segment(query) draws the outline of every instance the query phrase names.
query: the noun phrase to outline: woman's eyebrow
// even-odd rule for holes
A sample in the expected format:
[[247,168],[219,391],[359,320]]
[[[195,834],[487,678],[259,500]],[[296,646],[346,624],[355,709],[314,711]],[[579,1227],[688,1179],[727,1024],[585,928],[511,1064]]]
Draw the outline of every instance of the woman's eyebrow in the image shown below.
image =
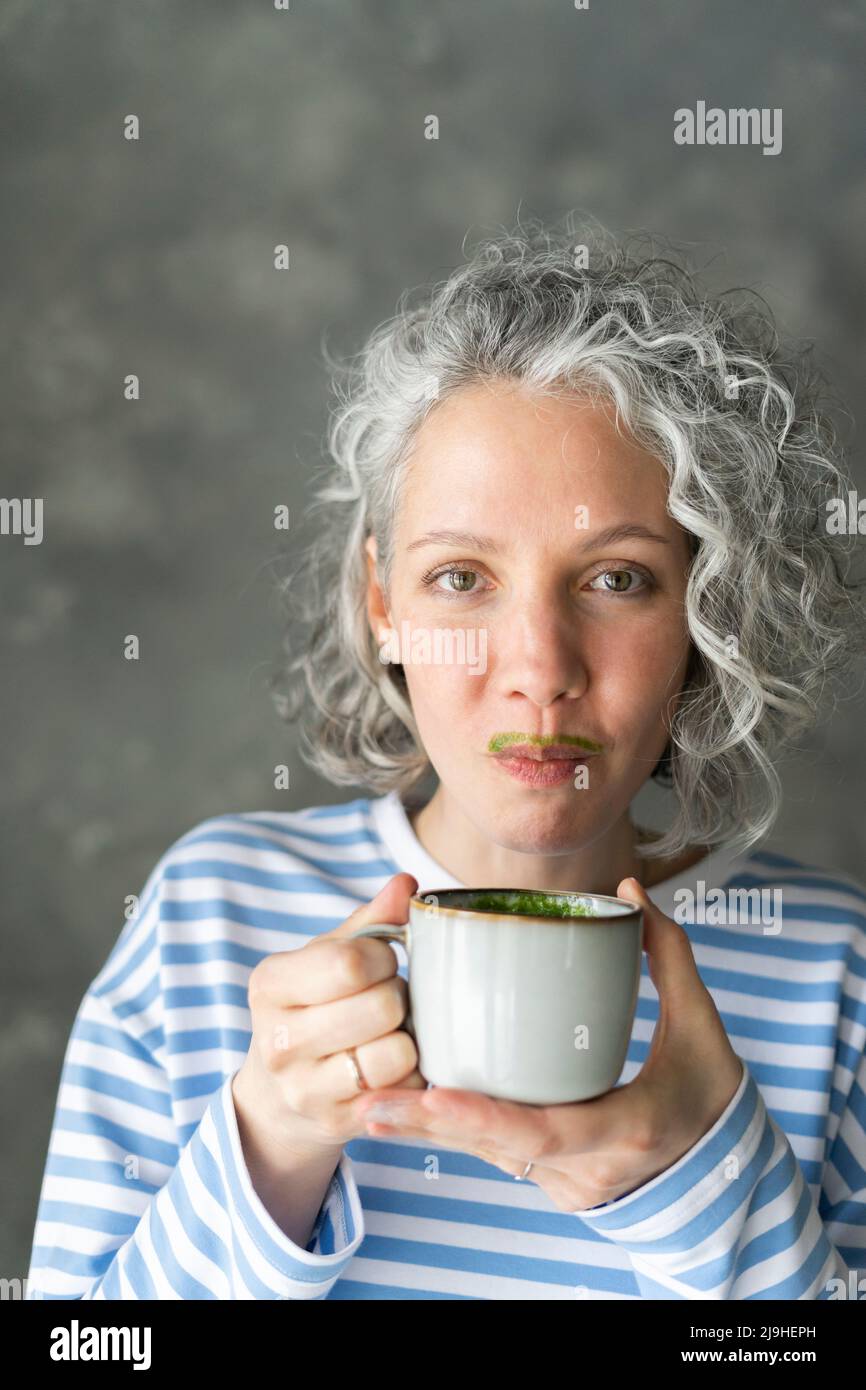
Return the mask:
[[[464,546],[480,552],[498,553],[498,547],[493,539],[472,532],[448,529],[441,529],[428,532],[408,545],[406,549],[410,551],[432,544],[452,544]],[[644,539],[670,545],[670,539],[639,523],[624,523],[609,527],[602,531],[587,536],[576,547],[580,550],[602,547],[620,540],[631,539]]]

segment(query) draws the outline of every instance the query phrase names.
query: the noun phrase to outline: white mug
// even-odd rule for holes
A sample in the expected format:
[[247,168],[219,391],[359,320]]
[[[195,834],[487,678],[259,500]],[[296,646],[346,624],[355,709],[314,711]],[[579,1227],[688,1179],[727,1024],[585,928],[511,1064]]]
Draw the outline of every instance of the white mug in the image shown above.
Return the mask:
[[[443,889],[412,895],[407,925],[375,924],[351,933],[401,943],[409,960],[409,1009],[404,1025],[415,1039],[421,1075],[432,1085],[477,1091],[497,1098],[538,1105],[574,1102],[599,1096],[615,1086],[625,1062],[636,1008],[643,943],[643,911],[628,900],[592,893],[543,892],[543,900],[560,900],[575,916],[554,916],[522,911],[503,911],[500,906],[525,901],[525,890],[485,889]],[[481,895],[498,903],[492,908],[471,905]]]

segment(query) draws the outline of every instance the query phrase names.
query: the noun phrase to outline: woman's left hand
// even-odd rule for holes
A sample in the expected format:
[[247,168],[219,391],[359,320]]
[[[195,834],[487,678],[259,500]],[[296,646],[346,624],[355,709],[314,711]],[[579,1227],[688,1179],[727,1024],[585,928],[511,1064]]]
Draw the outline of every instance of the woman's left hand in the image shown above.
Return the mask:
[[530,1176],[562,1211],[581,1211],[637,1189],[670,1167],[709,1131],[735,1095],[743,1076],[743,1062],[733,1050],[711,995],[700,978],[686,931],[651,902],[635,878],[621,881],[616,894],[640,905],[644,912],[644,944],[651,978],[659,996],[659,1015],[648,1056],[639,1074],[630,1082],[594,1099],[574,1103],[540,1106],[503,1101],[472,1091],[434,1086],[425,1091],[389,1087],[372,1091],[358,1104],[363,1117],[376,1106],[400,1107],[400,1115],[389,1124],[369,1123],[368,1132],[376,1138],[392,1133],[425,1139],[438,1146],[471,1153],[518,1178],[532,1159]]

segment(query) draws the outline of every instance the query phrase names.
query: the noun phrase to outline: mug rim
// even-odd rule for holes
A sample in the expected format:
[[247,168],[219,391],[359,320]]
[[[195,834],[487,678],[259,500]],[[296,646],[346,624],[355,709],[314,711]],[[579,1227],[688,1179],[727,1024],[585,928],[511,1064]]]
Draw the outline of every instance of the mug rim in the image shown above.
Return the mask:
[[628,912],[604,913],[590,913],[557,917],[544,914],[516,912],[500,912],[490,908],[456,907],[442,906],[437,901],[437,912],[481,918],[499,917],[511,919],[518,918],[535,922],[569,925],[600,922],[627,922],[642,915],[643,908],[629,900],[610,895],[572,890],[516,889],[479,887],[475,888],[449,888],[420,890],[410,896],[410,903],[426,908],[431,905],[424,899],[432,895],[436,897],[461,893],[504,893],[535,892],[550,897],[581,897],[603,902],[614,903],[628,908]]

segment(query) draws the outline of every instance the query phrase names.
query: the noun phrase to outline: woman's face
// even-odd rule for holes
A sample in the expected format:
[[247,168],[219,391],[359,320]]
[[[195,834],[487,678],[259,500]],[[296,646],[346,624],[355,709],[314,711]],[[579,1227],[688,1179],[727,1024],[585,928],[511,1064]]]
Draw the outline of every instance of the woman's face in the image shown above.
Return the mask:
[[[374,634],[381,644],[390,626],[399,640],[411,702],[423,744],[447,795],[482,833],[501,846],[531,853],[563,853],[591,844],[619,822],[665,749],[668,725],[688,666],[689,642],[684,609],[689,552],[687,533],[666,513],[667,477],[660,460],[616,434],[610,410],[575,395],[557,399],[530,393],[512,383],[466,386],[437,405],[416,436],[395,528],[394,566],[387,606],[372,570],[375,542],[367,542],[371,577],[368,610]],[[510,734],[541,739],[561,735],[581,736],[603,746],[581,769],[557,767],[564,779],[542,785],[516,777],[495,754],[497,736]],[[656,534],[603,538],[612,527],[640,528]],[[416,659],[405,660],[407,635]]]

